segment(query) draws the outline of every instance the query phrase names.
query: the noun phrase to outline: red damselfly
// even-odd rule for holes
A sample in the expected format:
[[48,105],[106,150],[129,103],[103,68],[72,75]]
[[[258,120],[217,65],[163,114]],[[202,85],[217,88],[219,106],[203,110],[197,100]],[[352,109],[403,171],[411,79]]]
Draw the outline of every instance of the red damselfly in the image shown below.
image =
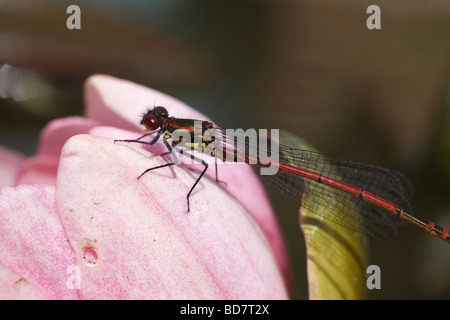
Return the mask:
[[[279,170],[276,174],[263,176],[277,189],[305,208],[327,219],[352,230],[380,239],[391,239],[397,235],[397,226],[409,222],[417,226],[436,237],[450,243],[449,230],[413,214],[408,200],[412,194],[412,186],[406,177],[397,171],[371,164],[334,157],[307,150],[296,149],[277,143],[278,157],[276,164]],[[168,111],[163,107],[159,106],[147,111],[143,116],[141,122],[148,132],[135,140],[118,140],[114,141],[131,142],[152,145],[162,136],[162,140],[172,157],[172,162],[145,170],[138,179],[149,171],[173,165],[178,163],[176,152],[202,164],[204,168],[187,194],[187,205],[190,212],[189,197],[208,168],[208,163],[191,152],[196,151],[207,152],[217,158],[220,153],[222,161],[245,162],[254,167],[264,167],[275,164],[261,157],[259,152],[256,156],[248,155],[227,139],[225,132],[215,127],[211,122],[191,119],[182,119],[169,116]],[[176,130],[183,130],[190,139],[173,139]],[[205,139],[205,133],[210,130],[216,131],[212,138]],[[155,137],[150,141],[141,141],[144,137],[156,133]],[[250,147],[246,141],[244,148],[245,151]],[[216,161],[216,180],[218,181]],[[202,141],[195,144],[191,141]],[[171,139],[172,143],[167,142]]]

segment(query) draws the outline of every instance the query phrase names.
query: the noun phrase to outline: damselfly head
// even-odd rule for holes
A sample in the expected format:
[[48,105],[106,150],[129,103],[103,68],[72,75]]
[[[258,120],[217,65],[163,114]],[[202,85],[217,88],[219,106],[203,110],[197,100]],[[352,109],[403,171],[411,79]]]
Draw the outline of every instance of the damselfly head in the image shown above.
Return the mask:
[[159,128],[163,125],[165,121],[168,117],[168,112],[165,108],[161,106],[157,106],[152,109],[153,110],[148,110],[143,116],[141,122],[141,124],[145,126],[146,130],[151,131],[155,130]]

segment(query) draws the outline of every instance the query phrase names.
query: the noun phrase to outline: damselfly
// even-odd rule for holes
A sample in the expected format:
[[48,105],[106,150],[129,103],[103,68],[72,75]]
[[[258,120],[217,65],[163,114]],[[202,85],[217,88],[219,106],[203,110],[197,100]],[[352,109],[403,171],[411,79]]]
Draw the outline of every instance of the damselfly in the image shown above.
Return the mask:
[[[449,230],[413,214],[408,200],[412,193],[412,187],[407,178],[400,172],[375,165],[324,155],[316,152],[291,148],[277,143],[279,153],[276,163],[279,171],[274,175],[264,175],[266,179],[280,191],[305,208],[327,219],[352,230],[380,239],[389,239],[397,236],[396,226],[408,222],[445,241],[450,243]],[[262,158],[259,153],[253,157],[226,139],[226,133],[208,121],[175,118],[170,116],[164,107],[159,106],[147,111],[143,116],[141,122],[148,132],[134,140],[118,140],[114,141],[131,142],[154,145],[162,135],[162,140],[172,157],[172,162],[145,170],[138,179],[149,171],[173,165],[178,163],[176,152],[202,164],[204,168],[187,194],[187,207],[190,212],[189,197],[208,168],[208,163],[192,153],[196,151],[203,152],[207,149],[209,154],[216,157],[220,154],[223,161],[244,162],[254,167],[265,167],[268,163],[267,159]],[[173,139],[176,130],[182,130],[188,134],[189,139]],[[213,138],[205,139],[205,134],[210,130],[216,130]],[[145,137],[157,133],[151,141],[141,141]],[[250,147],[247,141],[244,150]],[[216,180],[218,180],[216,161]],[[195,144],[191,141],[202,141]],[[272,159],[270,165],[274,164]]]

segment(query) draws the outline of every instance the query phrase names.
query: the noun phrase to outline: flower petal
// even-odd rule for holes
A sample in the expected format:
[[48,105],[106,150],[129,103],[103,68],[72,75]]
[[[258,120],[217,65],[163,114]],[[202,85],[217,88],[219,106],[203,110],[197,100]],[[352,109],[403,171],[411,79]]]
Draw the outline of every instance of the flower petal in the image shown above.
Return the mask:
[[177,117],[209,120],[200,113],[179,100],[153,89],[128,81],[105,75],[94,75],[87,79],[85,85],[85,113],[88,118],[100,121],[107,125],[118,127],[128,130],[143,130],[139,125],[142,115],[149,107],[153,107],[154,104],[168,107],[173,114],[177,114]]
[[90,129],[100,124],[98,121],[87,118],[76,116],[70,116],[72,117],[60,118],[50,121],[41,132],[39,144],[37,153],[40,155],[52,156],[59,159],[61,150],[65,142],[72,136],[77,134],[88,133]]
[[56,119],[49,122],[41,132],[37,155],[29,158],[21,162],[16,173],[14,181],[14,185],[34,183],[39,184],[46,184],[55,185],[56,181],[56,176],[60,153],[65,142],[73,135],[84,133],[88,133],[90,129],[101,124],[97,121],[77,116]]
[[[69,266],[73,265],[74,261],[73,251],[68,243],[55,208],[55,187],[42,185],[23,185],[13,188],[5,188],[0,191],[0,263],[16,273],[42,293],[42,295],[50,299],[78,299],[77,291],[67,288],[68,275],[66,273]],[[11,290],[10,287],[4,290]]]
[[16,176],[21,164],[26,157],[17,152],[4,147],[0,146],[0,189],[4,188],[2,187],[12,186],[15,184]]
[[52,156],[39,155],[37,156],[31,157],[22,162],[16,178],[15,185],[26,184],[41,184],[56,185],[56,177],[59,159]]
[[43,294],[35,287],[27,281],[24,277],[1,264],[0,265],[0,300],[41,300],[46,299],[46,296]]
[[[114,135],[114,130],[104,129],[97,127],[93,128],[89,133],[116,139],[133,139],[142,135],[140,124],[142,114],[148,106],[159,105],[165,106],[169,111],[171,115],[181,118],[199,119],[209,121],[211,120],[186,104],[174,98],[160,92],[132,82],[104,75],[95,75],[86,80],[85,89],[86,115],[104,123],[130,130],[136,131],[135,135],[130,134]],[[253,170],[244,164],[225,164],[219,166],[219,179],[227,184],[219,184],[238,200],[253,216],[261,226],[267,236],[287,281],[289,276],[288,261],[285,247],[276,218],[264,188]],[[215,179],[216,175],[213,158],[206,157],[206,161],[210,163],[210,169],[206,171],[207,176]],[[144,147],[158,154],[168,151],[162,143],[158,142],[153,148]],[[201,171],[204,165],[196,164],[185,165],[189,162],[185,157],[181,159],[185,166]]]
[[112,140],[80,134],[70,139],[62,151],[57,183],[56,203],[70,241],[75,251],[76,261],[81,270],[81,294],[83,298],[146,299],[223,299],[283,299],[288,297],[281,272],[268,242],[256,221],[251,218],[242,206],[215,183],[206,178],[201,181],[191,197],[191,212],[186,214],[186,193],[197,178],[196,174],[177,166],[162,169],[148,173],[138,180],[135,175],[150,167],[167,163],[160,157],[154,156],[136,146],[114,144]]

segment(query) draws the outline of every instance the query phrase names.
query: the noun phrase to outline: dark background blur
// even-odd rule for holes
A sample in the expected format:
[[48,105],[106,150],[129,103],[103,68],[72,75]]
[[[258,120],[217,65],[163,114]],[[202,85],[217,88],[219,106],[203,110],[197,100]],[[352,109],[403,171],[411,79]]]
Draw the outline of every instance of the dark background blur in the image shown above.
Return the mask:
[[[402,0],[376,1],[328,0],[270,1],[243,0],[239,1],[176,0],[28,1],[0,1],[0,144],[29,155],[35,152],[40,130],[52,118],[83,113],[82,85],[89,75],[103,73],[134,81],[170,94],[198,109],[225,128],[279,128],[298,134],[324,153],[375,163],[402,170],[416,187],[412,204],[416,213],[444,226],[450,226],[450,49],[450,0]],[[370,262],[381,267],[381,289],[368,293],[371,299],[450,299],[450,246],[411,226],[401,227],[399,239],[392,241],[372,241]],[[289,246],[296,282],[296,298],[307,299],[304,241],[297,225],[297,206],[270,190]],[[381,30],[368,30],[366,8],[373,3],[381,7]],[[68,30],[66,9],[73,3],[81,8],[81,30]]]

